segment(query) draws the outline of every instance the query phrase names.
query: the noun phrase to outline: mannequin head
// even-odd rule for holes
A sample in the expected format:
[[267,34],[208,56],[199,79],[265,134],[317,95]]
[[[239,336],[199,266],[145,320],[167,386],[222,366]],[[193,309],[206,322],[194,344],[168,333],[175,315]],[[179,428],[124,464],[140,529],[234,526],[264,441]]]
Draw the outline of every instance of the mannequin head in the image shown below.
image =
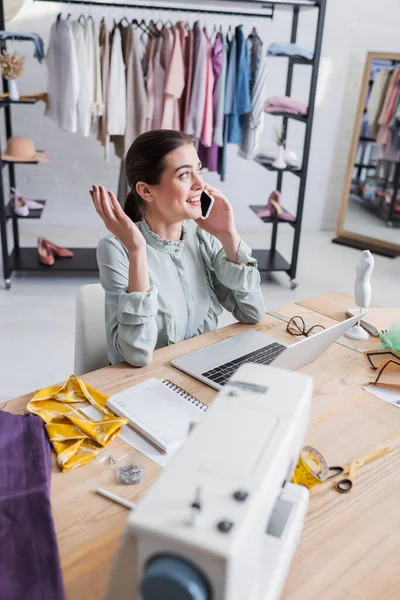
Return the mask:
[[124,208],[125,212],[134,222],[139,222],[144,216],[169,224],[175,223],[188,219],[198,219],[201,215],[200,196],[204,188],[204,183],[200,174],[201,165],[191,136],[178,131],[168,130],[153,130],[145,133],[136,138],[129,150],[126,157],[126,168],[127,180],[131,190],[126,199]]

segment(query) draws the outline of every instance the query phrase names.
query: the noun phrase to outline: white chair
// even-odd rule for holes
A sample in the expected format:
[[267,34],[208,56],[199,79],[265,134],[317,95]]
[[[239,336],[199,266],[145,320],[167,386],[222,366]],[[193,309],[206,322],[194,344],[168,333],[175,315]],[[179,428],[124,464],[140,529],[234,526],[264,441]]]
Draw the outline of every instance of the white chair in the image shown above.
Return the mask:
[[74,368],[74,375],[79,376],[84,374],[109,365],[107,350],[105,323],[105,296],[104,291],[100,284],[89,284],[81,287],[78,291],[76,301],[75,345]]

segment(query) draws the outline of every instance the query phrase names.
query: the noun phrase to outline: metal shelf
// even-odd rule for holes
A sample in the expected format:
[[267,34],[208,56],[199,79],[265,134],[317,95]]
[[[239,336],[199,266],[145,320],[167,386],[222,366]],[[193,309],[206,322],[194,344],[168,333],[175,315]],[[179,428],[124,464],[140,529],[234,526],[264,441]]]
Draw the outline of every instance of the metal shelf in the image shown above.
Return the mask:
[[92,248],[73,248],[69,249],[75,254],[72,258],[56,258],[53,266],[42,265],[39,261],[37,247],[33,248],[14,248],[9,257],[10,261],[11,270],[26,271],[79,271],[98,271],[96,255],[96,249]]
[[37,219],[41,218],[46,202],[45,200],[34,200],[39,203],[43,205],[42,209],[31,209],[28,216],[24,217],[16,215],[15,215],[12,202],[9,202],[7,206],[6,207],[6,218],[9,219],[14,217],[14,216],[18,219]]
[[290,263],[286,261],[280,253],[276,250],[253,250],[252,255],[258,262],[258,270],[261,272],[266,272],[279,271],[290,272],[291,267]]
[[300,177],[301,177],[302,173],[302,169],[301,168],[288,166],[284,169],[278,169],[272,166],[272,164],[262,162],[262,160],[255,158],[254,160],[263,167],[270,171],[272,171],[280,173],[286,172],[290,172]]
[[35,104],[40,100],[38,99],[21,99],[17,101],[13,100],[11,100],[8,98],[1,98],[0,101],[0,108],[1,108],[12,105],[31,105]]
[[266,111],[265,114],[270,115],[276,117],[282,117],[290,119],[293,119],[302,122],[307,123],[308,119],[308,115],[302,115],[283,112],[282,111],[276,112],[270,112]]

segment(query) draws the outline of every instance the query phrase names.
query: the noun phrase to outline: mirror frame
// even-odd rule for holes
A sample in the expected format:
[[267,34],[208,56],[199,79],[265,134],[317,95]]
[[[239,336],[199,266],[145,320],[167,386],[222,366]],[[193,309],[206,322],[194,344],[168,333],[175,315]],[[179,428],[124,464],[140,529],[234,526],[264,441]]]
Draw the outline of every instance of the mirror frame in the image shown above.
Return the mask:
[[360,92],[356,116],[348,159],[348,162],[339,211],[336,232],[341,241],[358,242],[368,244],[372,247],[398,251],[400,250],[400,243],[397,244],[376,238],[361,235],[344,229],[344,223],[349,199],[351,183],[355,160],[359,141],[359,137],[366,97],[372,62],[375,59],[382,59],[400,61],[400,53],[368,52]]

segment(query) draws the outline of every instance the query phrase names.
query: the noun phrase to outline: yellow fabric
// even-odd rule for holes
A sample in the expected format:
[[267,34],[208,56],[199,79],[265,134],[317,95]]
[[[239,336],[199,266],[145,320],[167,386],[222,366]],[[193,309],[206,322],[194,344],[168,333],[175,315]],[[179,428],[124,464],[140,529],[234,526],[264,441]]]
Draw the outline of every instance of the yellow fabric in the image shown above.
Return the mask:
[[[89,462],[97,455],[101,448],[107,446],[119,433],[121,427],[127,423],[127,419],[117,417],[105,406],[108,397],[72,374],[67,381],[62,385],[51,386],[37,391],[27,406],[28,411],[40,417],[45,423],[47,434],[53,446],[57,456],[57,461],[62,471],[67,471],[84,465]],[[73,406],[73,403],[82,402],[86,400],[89,402],[104,415],[101,421],[95,421]]]

